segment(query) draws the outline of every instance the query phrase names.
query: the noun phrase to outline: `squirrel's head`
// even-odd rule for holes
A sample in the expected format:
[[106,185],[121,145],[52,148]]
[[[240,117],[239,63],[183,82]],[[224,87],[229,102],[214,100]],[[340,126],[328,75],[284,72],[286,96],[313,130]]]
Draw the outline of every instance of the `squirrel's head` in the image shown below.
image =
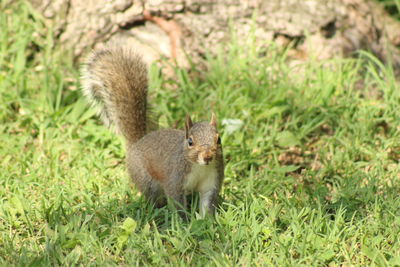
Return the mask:
[[187,158],[190,162],[202,165],[207,165],[212,163],[215,159],[217,154],[221,152],[221,140],[219,134],[217,130],[217,119],[215,114],[213,112],[212,117],[210,122],[203,122],[193,123],[189,115],[186,116],[185,127],[185,145]]

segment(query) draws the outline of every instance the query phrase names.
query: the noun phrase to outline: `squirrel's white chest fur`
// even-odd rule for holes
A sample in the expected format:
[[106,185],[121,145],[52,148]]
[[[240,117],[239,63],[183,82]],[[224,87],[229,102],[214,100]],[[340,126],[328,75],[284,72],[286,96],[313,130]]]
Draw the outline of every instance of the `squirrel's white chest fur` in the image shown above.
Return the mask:
[[208,165],[193,164],[190,173],[186,177],[184,185],[184,188],[188,193],[192,191],[203,192],[203,193],[211,190],[215,188],[217,183],[217,172],[215,162]]

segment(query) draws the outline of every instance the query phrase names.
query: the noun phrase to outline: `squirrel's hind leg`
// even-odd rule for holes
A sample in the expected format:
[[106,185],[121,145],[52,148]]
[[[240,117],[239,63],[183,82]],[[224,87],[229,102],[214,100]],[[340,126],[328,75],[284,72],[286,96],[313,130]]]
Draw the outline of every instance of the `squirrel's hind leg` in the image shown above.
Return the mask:
[[165,196],[164,192],[162,188],[158,182],[150,179],[148,187],[147,186],[146,190],[142,191],[146,198],[147,199],[152,202],[155,206],[155,207],[160,208],[166,205],[167,204],[167,200]]
[[157,180],[155,180],[143,166],[138,159],[133,159],[132,156],[128,162],[128,168],[129,174],[133,182],[140,192],[144,195],[146,199],[153,203],[157,208],[162,207],[166,205],[166,199],[163,188]]

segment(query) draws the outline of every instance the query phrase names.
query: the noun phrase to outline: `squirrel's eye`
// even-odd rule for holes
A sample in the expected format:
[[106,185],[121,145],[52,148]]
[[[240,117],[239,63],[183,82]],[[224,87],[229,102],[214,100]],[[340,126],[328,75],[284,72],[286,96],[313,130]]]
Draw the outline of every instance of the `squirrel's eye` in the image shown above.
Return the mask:
[[191,146],[193,145],[193,140],[190,136],[188,139],[188,145]]
[[221,139],[222,138],[218,137],[217,142],[217,144],[221,144]]

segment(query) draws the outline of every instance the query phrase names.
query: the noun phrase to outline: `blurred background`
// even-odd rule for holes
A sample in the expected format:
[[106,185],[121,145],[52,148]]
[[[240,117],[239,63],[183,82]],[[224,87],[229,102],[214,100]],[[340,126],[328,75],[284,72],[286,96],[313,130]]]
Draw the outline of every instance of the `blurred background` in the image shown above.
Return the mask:
[[60,0],[37,1],[31,0],[32,6],[52,25],[59,43],[73,49],[75,57],[79,57],[84,51],[108,41],[127,42],[143,51],[147,58],[152,62],[162,56],[176,59],[180,65],[187,66],[188,62],[185,53],[198,65],[207,52],[216,53],[219,44],[229,41],[233,30],[238,36],[244,36],[253,30],[257,42],[265,46],[270,40],[284,47],[290,47],[290,57],[296,60],[305,60],[311,57],[325,59],[337,56],[354,56],[359,49],[370,51],[383,61],[391,57],[396,66],[400,61],[398,48],[400,43],[399,0],[312,0],[308,1],[288,0],[248,0],[244,1],[234,0],[220,0],[216,1],[204,0],[195,1],[177,0],[163,0],[135,1],[129,0],[107,1],[87,1],[83,2]]

